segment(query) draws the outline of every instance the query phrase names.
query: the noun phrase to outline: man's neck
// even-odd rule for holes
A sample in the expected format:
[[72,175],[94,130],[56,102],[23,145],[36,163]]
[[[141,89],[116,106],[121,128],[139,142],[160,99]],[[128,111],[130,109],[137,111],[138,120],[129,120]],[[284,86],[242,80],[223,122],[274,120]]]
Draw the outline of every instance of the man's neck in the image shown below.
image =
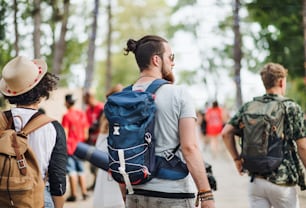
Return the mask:
[[143,83],[155,80],[156,79],[161,79],[162,77],[162,75],[158,72],[160,71],[154,70],[145,70],[141,72],[137,81],[137,83]]
[[283,95],[282,90],[282,89],[278,87],[275,87],[271,88],[267,90],[266,89],[266,94],[270,94]]

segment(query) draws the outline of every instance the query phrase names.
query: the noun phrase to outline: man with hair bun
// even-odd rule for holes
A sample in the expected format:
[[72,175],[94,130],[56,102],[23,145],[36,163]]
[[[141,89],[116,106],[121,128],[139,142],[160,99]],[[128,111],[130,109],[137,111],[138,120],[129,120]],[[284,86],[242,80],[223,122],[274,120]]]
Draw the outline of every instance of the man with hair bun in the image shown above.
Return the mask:
[[[214,200],[212,191],[208,181],[202,156],[198,144],[196,134],[196,114],[191,97],[185,88],[172,84],[164,84],[155,92],[155,102],[157,109],[156,113],[154,133],[156,140],[155,147],[156,155],[162,156],[166,152],[170,151],[180,144],[180,147],[176,154],[180,159],[186,162],[189,172],[185,178],[177,180],[170,180],[155,178],[144,184],[138,185],[133,185],[134,195],[127,194],[126,199],[126,205],[128,208],[141,207],[160,208],[179,207],[195,207],[195,202],[203,208],[215,208]],[[134,55],[140,71],[139,76],[133,86],[133,90],[137,90],[144,91],[155,79],[167,79],[170,83],[174,83],[174,75],[172,71],[174,64],[174,55],[170,46],[167,40],[161,37],[154,35],[147,35],[138,40],[128,39],[124,55],[128,55],[131,51]],[[198,197],[195,201],[195,193]]]

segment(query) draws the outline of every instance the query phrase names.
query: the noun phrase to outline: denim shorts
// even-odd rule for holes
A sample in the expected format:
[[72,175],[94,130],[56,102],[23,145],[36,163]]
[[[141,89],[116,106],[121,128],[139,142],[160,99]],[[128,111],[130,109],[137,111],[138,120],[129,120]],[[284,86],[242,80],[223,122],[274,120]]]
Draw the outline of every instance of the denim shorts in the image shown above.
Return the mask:
[[68,174],[77,173],[83,173],[84,171],[83,163],[80,159],[75,156],[68,156],[67,169]]
[[44,208],[54,208],[54,205],[50,191],[50,190],[49,186],[46,186],[44,192]]

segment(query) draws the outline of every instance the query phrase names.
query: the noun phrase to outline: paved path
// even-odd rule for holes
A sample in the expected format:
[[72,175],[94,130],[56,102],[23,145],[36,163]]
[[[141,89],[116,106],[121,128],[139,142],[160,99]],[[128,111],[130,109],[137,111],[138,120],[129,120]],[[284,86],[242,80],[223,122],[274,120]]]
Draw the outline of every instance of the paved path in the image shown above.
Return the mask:
[[[218,190],[214,194],[217,208],[247,208],[247,185],[249,178],[246,176],[240,176],[236,171],[233,163],[229,158],[226,152],[224,150],[217,158],[213,158],[205,151],[204,157],[213,167],[213,171],[215,176],[217,180]],[[66,202],[64,208],[92,208],[92,197],[88,197],[90,198],[85,201],[80,199],[76,202],[70,203]],[[304,192],[299,194],[301,208],[306,208],[306,192]],[[91,184],[91,178],[89,174],[88,179]]]

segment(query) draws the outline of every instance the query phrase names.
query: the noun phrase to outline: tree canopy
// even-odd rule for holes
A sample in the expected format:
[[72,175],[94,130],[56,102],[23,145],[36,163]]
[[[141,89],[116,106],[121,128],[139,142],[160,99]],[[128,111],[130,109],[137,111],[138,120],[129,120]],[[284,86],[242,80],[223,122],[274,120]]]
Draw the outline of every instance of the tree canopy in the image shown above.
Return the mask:
[[[175,43],[174,47],[185,47],[184,51],[176,53],[177,60],[190,57],[190,53],[196,54],[192,58],[199,61],[197,66],[180,67],[179,82],[191,85],[196,82],[203,84],[203,91],[210,95],[210,99],[215,98],[223,91],[211,89],[219,87],[220,75],[225,72],[235,81],[233,55],[234,40],[233,35],[233,19],[232,4],[230,0],[207,1],[197,0],[179,0],[175,1],[159,0],[136,1],[110,0],[111,4],[112,19],[107,18],[107,5],[105,1],[100,1],[98,22],[95,41],[96,51],[94,59],[94,75],[93,86],[99,89],[99,97],[103,99],[106,89],[105,84],[107,79],[114,84],[119,83],[126,85],[134,82],[139,72],[133,54],[123,56],[123,49],[129,38],[137,39],[146,34],[155,34],[163,36],[172,43],[181,34],[189,34],[190,42],[194,45],[191,50],[185,39]],[[61,78],[61,86],[67,86],[71,85],[82,87],[84,74],[88,73],[86,69],[88,58],[86,54],[88,50],[92,24],[92,16],[95,0],[64,1],[54,0],[37,0],[41,6],[34,5],[34,1],[12,1],[0,0],[0,68],[12,57],[16,55],[16,46],[21,54],[34,55],[34,49],[38,47],[33,42],[35,35],[35,24],[40,28],[40,34],[36,36],[40,41],[40,51],[36,53],[47,59],[49,70],[58,73]],[[293,0],[269,0],[243,0],[241,4],[240,24],[242,40],[242,68],[249,70],[258,71],[264,63],[272,61],[282,64],[289,70],[288,89],[289,96],[296,100],[306,109],[305,85],[303,81],[304,71],[304,59],[302,2]],[[206,12],[211,10],[223,12],[224,19]],[[106,37],[111,36],[110,59],[107,61],[107,48],[109,43]],[[207,25],[213,21],[217,21],[216,26],[211,30],[207,31]],[[106,76],[107,67],[111,67],[111,80]],[[42,13],[40,18],[36,13],[39,7]],[[76,74],[81,74],[81,78],[75,78]],[[106,33],[110,24],[110,33]],[[111,61],[111,65],[107,66],[109,60]]]
[[270,61],[280,63],[289,69],[290,76],[295,77],[300,77],[304,76],[304,47],[303,43],[304,39],[303,30],[302,1],[290,0],[284,0],[280,1],[276,0],[255,0],[245,5],[249,13],[250,21],[254,21],[260,24],[261,28],[258,35],[255,39],[258,48],[269,51],[266,61]]
[[259,50],[268,51],[268,55],[266,57],[265,62],[275,62],[284,65],[288,70],[289,75],[288,96],[293,98],[304,107],[303,108],[306,112],[306,95],[305,84],[303,81],[305,75],[304,62],[304,50],[303,17],[302,13],[303,9],[303,2],[294,0],[284,0],[280,1],[276,0],[271,0],[267,1],[263,0],[254,0],[245,4],[245,5],[249,13],[249,21],[260,23],[261,29],[256,37],[254,36],[254,40],[257,44],[256,45]]

